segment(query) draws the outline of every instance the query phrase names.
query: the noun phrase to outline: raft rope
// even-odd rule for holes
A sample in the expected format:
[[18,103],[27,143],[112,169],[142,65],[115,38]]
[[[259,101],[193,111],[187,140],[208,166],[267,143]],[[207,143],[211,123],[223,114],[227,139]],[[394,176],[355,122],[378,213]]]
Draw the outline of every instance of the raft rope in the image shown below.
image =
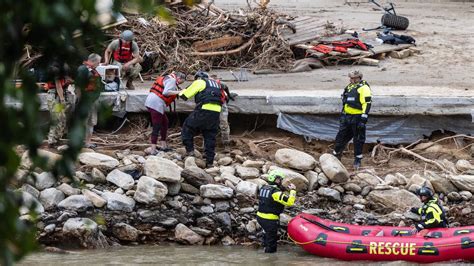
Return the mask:
[[[369,247],[371,246],[374,247],[374,245],[365,244],[361,243],[357,243],[344,241],[336,241],[320,239],[317,239],[305,242],[299,242],[295,240],[289,235],[288,234],[288,238],[296,244],[299,245],[305,245],[313,243],[318,241],[321,242],[329,243],[334,244],[349,245],[353,245]],[[464,245],[469,245],[473,243],[474,243],[474,239],[470,241],[465,241],[461,243],[456,243],[439,245],[427,246],[410,246],[413,248],[428,248],[426,247],[433,248],[438,248],[455,246]],[[379,246],[378,241],[375,247]],[[396,247],[399,248],[403,248],[401,247]]]

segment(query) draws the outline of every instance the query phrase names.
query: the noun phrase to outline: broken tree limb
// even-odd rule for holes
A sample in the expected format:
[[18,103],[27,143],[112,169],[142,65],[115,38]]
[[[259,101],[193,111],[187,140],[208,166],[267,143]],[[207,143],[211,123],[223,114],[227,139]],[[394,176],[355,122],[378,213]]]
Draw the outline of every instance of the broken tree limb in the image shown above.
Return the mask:
[[227,36],[229,35],[209,40],[202,41],[198,41],[194,42],[192,46],[195,50],[199,52],[203,52],[215,50],[221,48],[229,47],[233,47],[241,45],[243,43],[243,39],[242,36]]
[[191,55],[196,56],[213,56],[226,55],[238,53],[247,48],[251,46],[256,38],[262,33],[267,26],[267,20],[265,19],[263,24],[261,28],[257,31],[253,37],[241,46],[235,49],[231,50],[214,52],[194,52],[190,53]]

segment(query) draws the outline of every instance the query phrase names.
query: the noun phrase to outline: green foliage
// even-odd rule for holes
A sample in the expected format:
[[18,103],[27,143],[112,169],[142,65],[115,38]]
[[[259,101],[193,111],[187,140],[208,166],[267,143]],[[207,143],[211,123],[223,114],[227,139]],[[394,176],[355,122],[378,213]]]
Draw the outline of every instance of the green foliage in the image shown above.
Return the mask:
[[[101,47],[104,37],[99,25],[95,0],[0,0],[0,121],[1,125],[0,140],[0,264],[8,266],[36,248],[36,233],[34,224],[19,219],[20,195],[7,188],[13,181],[21,160],[15,150],[19,144],[28,149],[33,165],[32,169],[38,167],[50,171],[56,176],[72,176],[75,160],[82,146],[85,133],[85,123],[89,108],[99,94],[82,94],[83,96],[77,104],[74,112],[69,119],[68,144],[69,148],[62,153],[62,159],[49,169],[45,159],[38,156],[37,151],[46,135],[40,128],[39,109],[39,101],[36,94],[38,89],[33,76],[18,63],[25,53],[24,46],[29,45],[42,54],[35,67],[45,69],[53,58],[76,67],[90,52],[103,53]],[[144,0],[130,1],[135,2],[144,10],[165,14],[159,5],[162,1]],[[78,76],[76,80],[76,89],[83,91],[87,81]],[[12,80],[16,78],[22,79],[21,88],[16,88]],[[21,107],[14,107],[5,103],[12,100],[21,103]],[[117,10],[122,1],[115,1],[112,9]]]

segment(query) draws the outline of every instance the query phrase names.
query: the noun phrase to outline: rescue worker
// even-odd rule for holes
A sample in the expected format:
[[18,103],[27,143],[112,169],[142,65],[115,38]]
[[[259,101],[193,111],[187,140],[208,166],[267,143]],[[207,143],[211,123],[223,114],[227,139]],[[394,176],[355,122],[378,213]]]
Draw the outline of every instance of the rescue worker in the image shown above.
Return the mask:
[[360,168],[363,155],[363,147],[366,137],[366,124],[368,120],[368,115],[371,107],[372,99],[371,90],[369,85],[363,78],[362,73],[356,70],[349,73],[350,83],[346,86],[342,95],[342,101],[343,105],[340,120],[339,130],[336,137],[335,146],[333,153],[340,161],[343,152],[350,140],[353,139],[354,145],[354,154],[355,158],[353,166],[356,171]]
[[238,96],[236,93],[230,93],[229,87],[225,83],[218,79],[216,75],[213,75],[212,78],[217,81],[221,88],[221,95],[222,109],[220,115],[220,120],[219,125],[221,136],[221,140],[224,147],[224,152],[230,152],[230,146],[231,142],[230,135],[230,128],[228,120],[228,115],[229,113],[227,104],[228,104],[230,100],[235,101],[235,97]]
[[295,185],[290,183],[288,186],[289,191],[289,195],[284,193],[283,190],[282,182],[285,177],[283,173],[276,171],[271,171],[267,179],[270,184],[261,187],[258,195],[259,201],[257,216],[257,221],[264,231],[264,241],[265,253],[273,253],[277,251],[277,246],[279,223],[279,216],[284,210],[285,206],[291,206],[294,204],[296,197]]
[[143,60],[139,54],[139,48],[136,42],[132,40],[135,38],[133,32],[129,30],[125,30],[120,34],[120,38],[112,41],[108,46],[105,51],[104,56],[105,64],[109,64],[118,65],[121,70],[121,74],[126,81],[126,88],[130,90],[134,90],[133,80],[138,77],[142,68],[140,64]]
[[67,90],[68,86],[73,82],[69,75],[69,67],[66,63],[62,64],[55,60],[48,68],[49,81],[45,84],[44,88],[48,93],[48,107],[52,124],[48,134],[48,145],[52,146],[58,143],[63,136],[66,130],[67,114],[71,108],[71,102],[72,96]]
[[438,199],[434,195],[433,191],[428,187],[423,186],[419,189],[416,192],[423,204],[423,206],[419,208],[413,206],[410,211],[421,216],[421,222],[413,226],[413,233],[418,232],[425,229],[432,228],[446,228],[448,224],[447,221],[445,212]]
[[219,84],[214,80],[209,78],[209,75],[205,72],[199,71],[194,75],[195,81],[188,87],[179,93],[179,97],[185,100],[195,97],[196,106],[194,110],[186,119],[183,124],[181,133],[182,141],[186,149],[187,156],[194,156],[194,147],[193,138],[200,132],[202,133],[204,140],[206,163],[206,168],[212,167],[215,155],[216,137],[219,125],[219,118],[222,107],[221,96],[221,90]]
[[161,135],[160,142],[161,145],[160,150],[164,151],[168,151],[170,150],[167,144],[168,119],[166,113],[165,114],[166,107],[173,103],[179,94],[179,84],[182,84],[186,79],[186,74],[179,72],[168,75],[158,77],[151,88],[145,102],[145,105],[150,113],[153,130],[151,136],[151,146],[145,150],[146,153],[154,155],[158,152],[156,147],[159,133]]
[[[82,65],[78,67],[78,72],[77,81],[83,81],[88,83],[84,86],[84,90],[87,95],[82,95],[81,90],[76,90],[76,94],[80,100],[84,97],[87,100],[92,102],[91,106],[88,111],[88,117],[86,127],[85,147],[90,148],[94,148],[97,146],[91,143],[91,137],[93,133],[95,124],[97,126],[97,112],[98,98],[100,94],[101,88],[101,78],[99,73],[97,72],[96,67],[100,64],[101,56],[97,54],[93,53],[88,56],[87,62],[85,60]],[[80,83],[78,87],[81,87]]]

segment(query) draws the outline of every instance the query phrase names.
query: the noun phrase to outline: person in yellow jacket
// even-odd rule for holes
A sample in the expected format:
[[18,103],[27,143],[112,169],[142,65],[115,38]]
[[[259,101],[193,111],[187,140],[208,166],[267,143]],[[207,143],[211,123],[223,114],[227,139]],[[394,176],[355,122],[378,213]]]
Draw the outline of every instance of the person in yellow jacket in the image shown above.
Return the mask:
[[413,226],[413,232],[419,232],[422,230],[432,228],[443,228],[447,227],[447,221],[445,212],[438,199],[434,195],[434,194],[430,188],[424,186],[419,189],[416,192],[423,204],[423,206],[419,208],[417,207],[412,207],[410,211],[421,216],[421,222]]
[[215,155],[216,137],[219,128],[220,114],[222,108],[221,93],[221,88],[217,81],[211,79],[207,73],[199,70],[195,75],[195,81],[188,87],[179,93],[179,97],[185,100],[194,97],[196,104],[195,110],[186,118],[183,124],[181,134],[182,142],[185,147],[188,156],[194,156],[194,146],[193,139],[198,133],[202,133],[204,140],[206,163],[206,168],[212,167]]
[[296,197],[296,192],[294,184],[289,184],[287,188],[291,191],[287,194],[282,191],[283,189],[282,182],[285,177],[283,173],[276,171],[271,171],[268,178],[269,185],[262,186],[259,192],[258,199],[259,197],[259,205],[257,215],[257,221],[264,230],[264,241],[265,253],[273,253],[277,251],[277,246],[279,223],[279,216],[283,211],[286,206],[291,206],[294,204]]
[[354,166],[355,170],[359,170],[363,156],[363,147],[366,137],[366,124],[368,120],[368,115],[371,107],[372,99],[371,89],[368,83],[364,80],[361,72],[356,70],[349,73],[350,84],[345,87],[342,97],[343,106],[340,121],[339,130],[336,137],[334,150],[333,154],[340,160],[343,152],[350,140],[353,139],[354,145],[354,157],[355,155]]

